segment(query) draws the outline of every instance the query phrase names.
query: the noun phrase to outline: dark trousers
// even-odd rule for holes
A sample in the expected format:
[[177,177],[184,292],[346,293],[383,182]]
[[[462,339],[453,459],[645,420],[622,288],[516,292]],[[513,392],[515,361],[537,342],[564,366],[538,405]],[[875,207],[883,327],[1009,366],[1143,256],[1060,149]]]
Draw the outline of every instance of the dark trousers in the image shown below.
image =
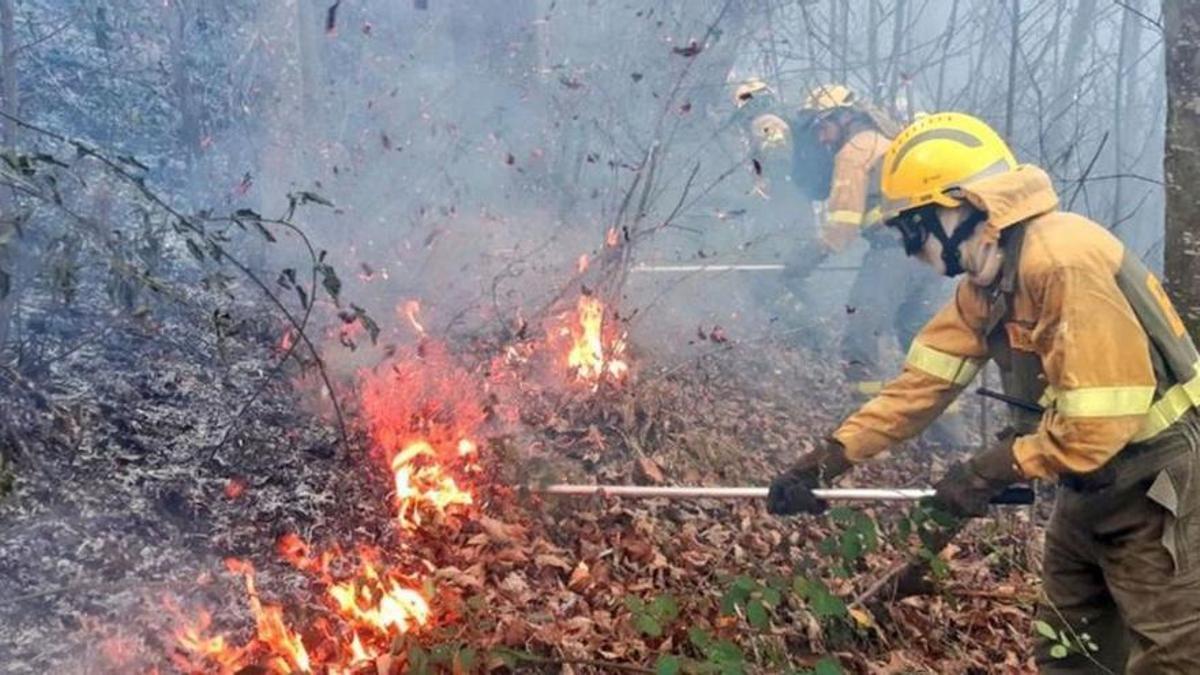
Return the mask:
[[1068,637],[1068,656],[1053,655],[1054,641],[1042,638],[1036,657],[1042,673],[1200,673],[1200,512],[1200,426],[1194,412],[1152,440],[1127,447],[1097,473],[1063,478],[1047,533],[1043,569],[1045,593],[1037,617]]

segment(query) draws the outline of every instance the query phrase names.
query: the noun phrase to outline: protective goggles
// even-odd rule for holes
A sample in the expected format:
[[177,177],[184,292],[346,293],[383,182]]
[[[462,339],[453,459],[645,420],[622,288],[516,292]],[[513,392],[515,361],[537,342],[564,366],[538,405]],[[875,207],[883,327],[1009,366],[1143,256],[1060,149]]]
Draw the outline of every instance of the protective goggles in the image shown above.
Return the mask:
[[923,248],[933,228],[940,228],[935,205],[931,204],[905,211],[885,221],[887,227],[892,228],[900,234],[906,255],[914,256]]

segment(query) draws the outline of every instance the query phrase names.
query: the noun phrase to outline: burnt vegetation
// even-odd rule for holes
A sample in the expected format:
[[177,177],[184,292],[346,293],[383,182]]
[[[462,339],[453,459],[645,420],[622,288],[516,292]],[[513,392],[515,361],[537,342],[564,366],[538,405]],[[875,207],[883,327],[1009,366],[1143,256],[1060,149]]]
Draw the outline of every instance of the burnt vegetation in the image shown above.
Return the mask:
[[[826,517],[772,518],[758,501],[632,501],[540,495],[546,483],[759,486],[830,431],[854,404],[833,346],[849,315],[866,311],[844,302],[862,251],[855,248],[827,262],[812,297],[795,298],[772,272],[710,272],[706,264],[781,264],[813,226],[812,206],[772,165],[749,155],[735,115],[733,84],[751,75],[765,79],[787,110],[815,84],[846,81],[901,120],[942,108],[980,113],[1004,131],[1021,157],[1047,168],[1072,207],[1105,222],[1154,267],[1194,268],[1190,228],[1164,229],[1164,209],[1194,207],[1162,171],[1166,136],[1196,133],[1194,83],[1168,102],[1168,76],[1193,77],[1196,68],[1163,68],[1164,39],[1196,40],[1196,13],[1167,23],[1152,0],[745,1],[602,3],[556,0],[420,0],[410,3],[111,0],[0,0],[0,672],[656,673],[1029,672],[1033,621],[1044,507],[1008,509],[976,522],[938,557],[921,543],[928,513],[892,504],[833,508]],[[859,486],[926,487],[961,450],[911,444],[852,477]],[[913,556],[929,560],[939,584],[934,594],[896,600],[882,581]],[[973,446],[999,429],[997,403],[963,399]],[[1197,163],[1167,143],[1169,158],[1189,177]],[[1181,304],[1193,321],[1199,285],[1183,286]],[[681,265],[681,273],[646,273],[645,265]],[[1167,46],[1171,58],[1196,61],[1186,48]],[[1063,650],[1088,649],[1063,635]]]

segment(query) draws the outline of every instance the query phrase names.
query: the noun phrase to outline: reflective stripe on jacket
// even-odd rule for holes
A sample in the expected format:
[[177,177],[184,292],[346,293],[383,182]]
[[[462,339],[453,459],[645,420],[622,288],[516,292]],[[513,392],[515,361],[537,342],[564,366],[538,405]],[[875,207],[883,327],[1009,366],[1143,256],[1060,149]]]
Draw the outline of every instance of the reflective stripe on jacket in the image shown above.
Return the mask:
[[819,236],[823,244],[833,252],[843,251],[855,240],[860,230],[879,223],[881,216],[878,170],[891,140],[875,129],[866,129],[852,135],[835,155],[831,191],[827,203],[827,216],[821,224]]
[[1159,282],[1111,233],[1080,215],[1056,211],[1057,197],[1047,175],[1037,167],[1023,166],[1015,171],[975,182],[963,191],[967,200],[988,213],[985,236],[999,236],[1005,255],[1004,269],[996,283],[986,289],[962,280],[953,299],[917,334],[902,373],[834,433],[852,460],[862,460],[922,430],[961,392],[988,358],[995,358],[1008,394],[1048,405],[1041,417],[1013,410],[1018,439],[1013,450],[1021,471],[1029,477],[1050,477],[1064,472],[1083,473],[1099,468],[1130,442],[1150,439],[1200,402],[1200,357]]

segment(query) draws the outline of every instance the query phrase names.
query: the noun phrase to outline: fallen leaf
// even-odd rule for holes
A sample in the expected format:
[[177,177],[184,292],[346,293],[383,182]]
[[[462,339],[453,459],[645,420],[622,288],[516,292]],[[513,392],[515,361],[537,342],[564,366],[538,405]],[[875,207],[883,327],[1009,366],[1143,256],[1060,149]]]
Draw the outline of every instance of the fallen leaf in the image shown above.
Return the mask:
[[578,592],[586,588],[592,579],[590,569],[586,562],[580,561],[571,574],[568,584],[568,589]]

